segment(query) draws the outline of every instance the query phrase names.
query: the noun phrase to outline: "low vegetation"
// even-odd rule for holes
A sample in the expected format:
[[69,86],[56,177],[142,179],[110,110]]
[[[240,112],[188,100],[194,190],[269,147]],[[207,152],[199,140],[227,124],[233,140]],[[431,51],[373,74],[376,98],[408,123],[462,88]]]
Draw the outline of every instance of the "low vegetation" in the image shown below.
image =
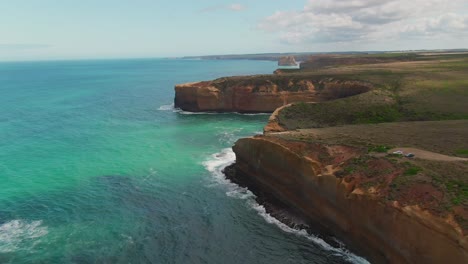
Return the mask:
[[287,129],[310,128],[337,126],[349,124],[369,124],[389,122],[443,120],[468,119],[468,107],[466,107],[468,100],[468,55],[433,55],[431,56],[413,56],[411,60],[369,65],[351,65],[326,68],[312,71],[303,70],[293,75],[298,76],[309,76],[313,78],[318,76],[338,79],[371,82],[373,87],[372,91],[354,96],[317,104],[296,104],[281,111],[278,117],[279,124]]
[[363,150],[362,155],[344,164],[336,176],[345,180],[350,178],[359,179],[358,187],[380,197],[385,201],[391,202],[396,201],[403,205],[417,205],[435,214],[445,216],[449,212],[453,213],[464,230],[468,230],[468,221],[464,216],[459,214],[459,207],[466,208],[468,204],[468,161],[457,161],[449,162],[418,159],[418,157],[410,158],[400,154],[394,154],[390,151],[399,147],[411,147],[452,156],[464,157],[468,148],[466,137],[468,133],[468,120],[453,120],[451,121],[395,122],[391,123],[350,125],[311,129],[303,129],[275,135],[275,136],[292,141],[309,142],[313,145],[319,143],[327,145],[343,145],[355,147]]

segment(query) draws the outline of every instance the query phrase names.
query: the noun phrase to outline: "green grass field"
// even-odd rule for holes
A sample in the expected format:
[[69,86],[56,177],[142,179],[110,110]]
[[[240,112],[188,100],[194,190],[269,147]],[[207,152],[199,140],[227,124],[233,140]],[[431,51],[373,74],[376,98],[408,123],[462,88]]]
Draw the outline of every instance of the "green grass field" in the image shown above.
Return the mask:
[[[397,201],[403,205],[417,205],[432,213],[446,217],[448,213],[452,214],[464,232],[468,232],[468,219],[464,213],[468,208],[468,161],[458,161],[425,160],[417,157],[412,159],[399,155],[386,154],[388,150],[397,147],[409,147],[462,158],[468,158],[468,54],[439,54],[433,53],[425,55],[412,55],[410,59],[401,54],[379,54],[375,56],[391,58],[393,62],[373,64],[362,64],[363,60],[357,60],[360,64],[353,65],[324,67],[285,73],[283,77],[292,76],[315,79],[327,78],[337,80],[356,81],[370,83],[373,90],[349,97],[321,102],[294,104],[281,110],[275,121],[289,133],[273,134],[286,140],[333,145],[343,145],[357,147],[364,150],[365,154],[343,166],[340,177],[361,177],[360,187],[374,194],[376,189],[383,201]],[[372,167],[376,159],[383,159],[392,165],[390,171],[376,169]],[[393,173],[399,174],[390,181],[386,180]]]
[[[403,155],[387,154],[390,149],[405,147],[420,149],[451,156],[460,157],[468,157],[468,120],[450,120],[448,121],[401,122],[374,124],[367,124],[336,126],[323,128],[303,129],[278,134],[274,136],[291,141],[309,142],[313,144],[321,143],[327,145],[344,145],[363,149],[365,154],[349,163],[343,165],[341,176],[352,175],[366,175],[366,181],[359,187],[368,190],[375,188],[382,190],[381,197],[387,201],[397,200],[408,205],[418,204],[434,213],[444,215],[448,212],[452,212],[455,208],[461,206],[465,208],[468,204],[468,161],[438,161],[404,157]],[[373,169],[368,165],[372,160],[377,158],[385,159],[401,170],[400,174],[389,183],[383,180],[393,171],[387,172],[383,169]],[[438,195],[433,199],[428,195],[419,194],[418,188],[428,188],[431,195]],[[468,219],[458,216],[459,223],[463,226],[464,230],[468,230]]]
[[304,70],[284,76],[309,76],[309,78],[332,78],[336,80],[351,80],[371,82],[375,90],[366,93],[347,98],[316,104],[309,104],[299,103],[285,109],[278,116],[279,124],[288,129],[323,127],[350,124],[363,124],[389,122],[468,119],[468,54],[418,56],[412,61],[330,67],[324,69],[309,71]]

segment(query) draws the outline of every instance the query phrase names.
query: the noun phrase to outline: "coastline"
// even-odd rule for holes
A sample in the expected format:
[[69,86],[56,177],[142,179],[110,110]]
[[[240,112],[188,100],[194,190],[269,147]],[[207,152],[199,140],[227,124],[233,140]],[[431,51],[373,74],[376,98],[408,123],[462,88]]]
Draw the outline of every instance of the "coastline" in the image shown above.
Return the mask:
[[[466,257],[466,239],[456,223],[450,220],[453,216],[435,215],[421,205],[407,205],[404,200],[394,200],[378,193],[377,188],[362,180],[369,179],[378,183],[387,182],[403,172],[398,164],[393,164],[385,159],[369,156],[363,149],[341,145],[333,145],[286,140],[270,136],[257,136],[238,140],[233,148],[236,155],[235,176],[232,176],[232,170],[227,169],[230,178],[250,188],[264,200],[280,206],[284,204],[292,210],[293,219],[306,219],[307,225],[315,227],[312,231],[338,238],[355,251],[376,263],[412,263],[422,260],[426,263],[440,263],[443,259],[457,264]],[[282,213],[278,213],[270,207],[272,213],[279,216],[286,223],[292,226],[301,222],[282,217]],[[354,164],[357,160],[359,164],[357,173],[343,174],[350,164]],[[362,169],[369,170],[374,171],[372,176],[360,175]],[[417,252],[431,252],[424,256]]]
[[269,192],[262,191],[262,187],[246,175],[240,176],[240,174],[235,172],[235,154],[231,148],[226,148],[220,152],[212,155],[210,159],[203,163],[204,167],[211,173],[215,183],[227,188],[226,195],[231,198],[238,199],[245,201],[249,208],[255,211],[268,224],[274,225],[283,232],[296,236],[302,237],[308,240],[313,244],[330,253],[341,258],[348,263],[365,264],[370,263],[360,255],[356,255],[356,251],[349,244],[345,244],[334,237],[323,229],[315,228],[314,223],[308,221],[306,216],[284,203]]
[[[468,117],[467,112],[454,93],[439,100],[425,101],[413,95],[432,93],[434,98],[441,96],[431,89],[431,84],[420,80],[436,76],[425,67],[436,67],[441,74],[435,81],[445,81],[447,68],[440,64],[438,57],[446,59],[445,63],[458,68],[460,73],[465,72],[464,64],[450,64],[459,60],[458,55],[440,55],[429,58],[422,55],[407,56],[403,54],[389,58],[375,57],[322,57],[306,62],[305,70],[278,75],[222,78],[217,80],[176,86],[176,106],[195,111],[234,112],[238,109],[258,109],[265,106],[264,99],[274,95],[276,101],[269,106],[268,112],[273,112],[262,136],[240,139],[233,148],[237,161],[224,169],[224,174],[230,181],[247,188],[256,195],[256,201],[263,206],[266,212],[289,227],[320,234],[334,246],[333,237],[338,237],[355,251],[378,263],[411,263],[423,260],[428,263],[437,263],[444,260],[455,263],[468,259],[466,228],[466,197],[464,193],[465,180],[462,176],[467,172],[464,156],[466,145],[463,141],[463,134],[467,127],[463,121]],[[285,94],[294,94],[299,79],[302,84],[298,91],[308,91],[313,97],[302,97],[295,101],[285,100]],[[415,152],[417,157],[413,159],[393,155],[387,151],[399,148]],[[441,157],[438,152],[452,157],[439,160],[424,159],[427,155]],[[448,134],[450,138],[440,145],[440,136]],[[459,89],[452,73],[451,87]],[[387,136],[388,129],[400,137]],[[237,105],[238,97],[248,104]],[[467,79],[461,74],[455,76],[461,81]],[[452,102],[451,108],[446,108],[446,101]],[[420,81],[420,86],[408,85]],[[370,125],[383,123],[389,124],[384,126]],[[444,123],[444,120],[461,121]],[[442,113],[432,113],[435,108]],[[390,74],[387,69],[395,69]],[[434,123],[415,122],[429,121]]]
[[282,201],[270,192],[262,188],[261,184],[253,180],[250,176],[237,172],[235,168],[236,164],[232,164],[225,167],[222,171],[227,180],[252,192],[255,200],[267,216],[273,218],[280,223],[292,229],[288,230],[283,227],[283,231],[289,232],[298,233],[303,236],[309,237],[314,243],[326,249],[342,256],[347,261],[357,264],[369,264],[370,262],[359,254],[356,253],[360,251],[359,246],[352,243],[344,243],[336,238],[333,233],[318,222],[311,221],[307,216],[298,210]]
[[227,179],[231,182],[247,189],[253,193],[258,204],[264,207],[267,213],[285,225],[298,231],[305,230],[309,235],[313,235],[319,237],[332,246],[337,248],[343,246],[333,237],[332,233],[327,230],[316,225],[317,223],[310,223],[307,216],[279,199],[270,192],[263,189],[260,184],[247,175],[236,171],[235,164],[231,164],[226,167],[222,171]]

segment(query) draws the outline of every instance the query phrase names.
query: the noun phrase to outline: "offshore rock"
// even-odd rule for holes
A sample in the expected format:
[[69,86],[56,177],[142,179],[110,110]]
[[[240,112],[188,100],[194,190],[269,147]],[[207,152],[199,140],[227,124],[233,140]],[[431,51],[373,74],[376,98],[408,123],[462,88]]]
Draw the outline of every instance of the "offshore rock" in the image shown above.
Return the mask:
[[281,57],[278,62],[278,66],[298,66],[298,63],[296,61],[294,56],[283,56],[285,57]]

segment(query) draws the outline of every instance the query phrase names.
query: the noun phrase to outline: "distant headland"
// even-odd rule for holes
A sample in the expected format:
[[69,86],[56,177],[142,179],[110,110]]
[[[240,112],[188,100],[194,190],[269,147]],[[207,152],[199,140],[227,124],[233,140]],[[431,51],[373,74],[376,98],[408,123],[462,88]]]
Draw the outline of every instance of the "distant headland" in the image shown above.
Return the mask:
[[422,50],[388,51],[354,51],[332,52],[296,52],[274,53],[264,53],[242,54],[211,55],[192,56],[188,56],[180,57],[182,59],[191,59],[214,60],[260,60],[279,61],[280,58],[290,56],[294,57],[296,61],[304,61],[309,60],[310,56],[321,55],[363,55],[386,54],[392,54],[411,53],[445,53],[464,52],[468,52],[468,49],[441,49],[437,50]]

